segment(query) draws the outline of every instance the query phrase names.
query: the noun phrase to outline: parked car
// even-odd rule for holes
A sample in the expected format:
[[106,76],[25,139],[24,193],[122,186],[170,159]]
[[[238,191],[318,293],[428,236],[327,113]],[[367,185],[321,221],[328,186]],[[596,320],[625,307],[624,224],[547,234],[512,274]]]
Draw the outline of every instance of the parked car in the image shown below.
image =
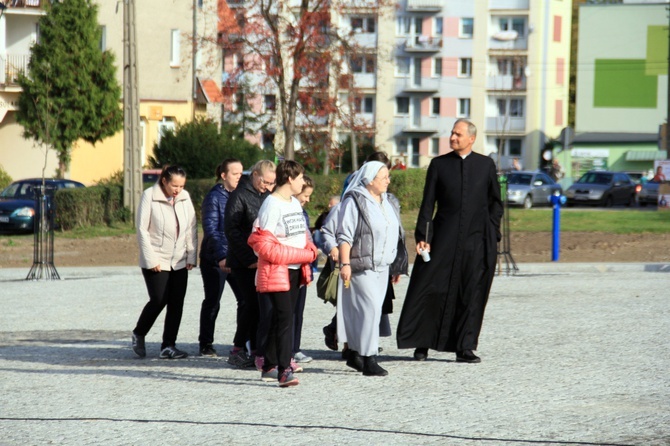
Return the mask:
[[639,205],[642,206],[652,205],[654,206],[658,205],[658,197],[659,187],[661,183],[653,181],[649,181],[643,184],[641,189],[637,196]]
[[647,182],[647,173],[639,171],[626,171],[623,173],[627,174],[636,186],[636,193],[640,192],[643,184]]
[[144,184],[148,183],[153,184],[157,182],[159,178],[162,171],[161,169],[147,169],[142,172],[142,180]]
[[624,172],[600,171],[589,171],[582,176],[579,180],[571,185],[566,192],[567,205],[583,204],[600,205],[610,207],[617,204],[624,204],[628,206],[634,205],[636,201],[635,183]]
[[540,205],[550,205],[550,196],[557,191],[562,194],[562,189],[560,185],[543,172],[521,171],[517,171],[507,174],[507,197],[509,205],[521,205],[527,209]]
[[[36,212],[35,191],[42,185],[42,178],[33,178],[13,182],[0,193],[0,232],[33,232],[34,228],[34,219]],[[46,179],[45,184],[47,189],[47,193],[55,193],[55,191],[60,189],[86,187],[81,183],[76,181],[61,179]]]

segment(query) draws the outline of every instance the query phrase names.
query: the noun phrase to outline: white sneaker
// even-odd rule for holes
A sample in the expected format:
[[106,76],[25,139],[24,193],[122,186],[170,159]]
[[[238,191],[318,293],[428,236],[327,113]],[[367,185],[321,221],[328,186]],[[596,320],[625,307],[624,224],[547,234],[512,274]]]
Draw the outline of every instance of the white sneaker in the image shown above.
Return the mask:
[[296,363],[308,363],[312,361],[314,359],[311,357],[306,355],[301,352],[297,352],[294,356],[294,359]]

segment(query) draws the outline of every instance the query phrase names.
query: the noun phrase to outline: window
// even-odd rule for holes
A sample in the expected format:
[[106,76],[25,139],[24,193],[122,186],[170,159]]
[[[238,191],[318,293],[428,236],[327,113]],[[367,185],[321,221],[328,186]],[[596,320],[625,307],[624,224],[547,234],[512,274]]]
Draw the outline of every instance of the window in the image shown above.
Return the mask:
[[459,37],[464,38],[472,38],[473,36],[474,18],[461,18],[460,21]]
[[440,98],[431,98],[431,114],[439,116],[440,112]]
[[354,108],[356,113],[374,113],[374,96],[365,96],[361,98],[354,98]]
[[440,152],[439,147],[439,138],[432,138],[431,141],[431,155],[434,156],[439,156]]
[[438,77],[442,76],[442,64],[443,66],[442,58],[434,58],[433,61],[433,76]]
[[459,61],[459,77],[471,77],[472,75],[472,59],[470,58],[460,58]]
[[239,111],[244,111],[246,107],[245,95],[241,93],[238,93],[234,95],[235,99],[236,110]]
[[275,112],[276,110],[276,96],[274,95],[265,95],[264,98],[264,102],[265,110],[268,112]]
[[396,139],[396,153],[401,155],[406,153],[407,152],[408,142],[406,138],[400,138]]
[[496,138],[495,141],[496,146],[501,152],[501,156],[522,157],[522,140],[517,138],[505,139]]
[[176,128],[175,123],[171,117],[164,117],[158,124],[158,132],[156,144],[159,145],[162,138],[168,132],[174,132]]
[[470,98],[460,98],[459,101],[458,117],[469,117],[470,115]]
[[520,117],[524,117],[524,99],[498,99],[497,102],[498,111],[500,116]]
[[442,35],[443,33],[443,18],[441,17],[436,17],[435,20],[434,27],[434,31],[435,35]]
[[501,17],[499,20],[499,27],[501,31],[508,31],[513,30],[517,32],[519,38],[526,38],[526,22],[525,18],[519,17]]
[[351,17],[351,27],[354,32],[361,33],[376,33],[376,23],[374,18],[370,17]]
[[399,35],[406,35],[410,33],[411,21],[410,17],[405,17],[401,16],[397,18],[396,25],[396,34]]
[[423,31],[423,18],[419,17],[415,17],[414,20],[414,34],[419,35],[421,35]]
[[396,75],[401,76],[408,76],[410,72],[410,58],[406,57],[397,57],[396,60]]
[[275,134],[273,133],[262,133],[261,137],[262,139],[262,147],[266,150],[274,150],[274,144]]
[[100,50],[104,52],[107,48],[106,43],[106,27],[107,26],[104,25],[100,26],[100,45],[99,43]]
[[375,73],[375,57],[372,55],[367,55],[365,56],[355,56],[351,57],[350,61],[351,65],[351,69],[353,73]]
[[408,115],[409,113],[409,103],[410,105],[409,97],[397,97],[396,100],[396,114],[399,115]]
[[171,46],[170,67],[178,67],[181,61],[180,48],[180,31],[177,29],[171,29]]

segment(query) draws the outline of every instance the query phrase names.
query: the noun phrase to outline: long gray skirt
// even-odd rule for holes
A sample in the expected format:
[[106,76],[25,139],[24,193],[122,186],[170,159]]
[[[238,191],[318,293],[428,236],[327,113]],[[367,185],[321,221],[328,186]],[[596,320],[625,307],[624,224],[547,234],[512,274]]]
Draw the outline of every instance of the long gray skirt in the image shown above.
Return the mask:
[[357,351],[362,356],[378,355],[380,322],[383,302],[388,284],[388,269],[380,271],[366,271],[352,275],[349,288],[344,288],[342,281],[338,284],[337,319],[338,342],[347,342],[350,349]]

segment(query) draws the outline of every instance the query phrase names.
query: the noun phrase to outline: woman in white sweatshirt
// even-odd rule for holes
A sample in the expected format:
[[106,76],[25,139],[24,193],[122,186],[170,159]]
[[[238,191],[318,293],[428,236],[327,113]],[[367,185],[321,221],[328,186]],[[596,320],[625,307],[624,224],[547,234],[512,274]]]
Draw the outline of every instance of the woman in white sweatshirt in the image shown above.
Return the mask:
[[164,308],[167,307],[160,355],[160,359],[176,359],[188,357],[187,353],[177,349],[175,345],[181,320],[187,285],[188,273],[196,264],[197,254],[197,227],[194,207],[188,193],[184,188],[186,180],[186,173],[181,167],[172,165],[164,168],[157,183],[152,187],[144,191],[137,211],[136,224],[139,248],[139,259],[149,296],[149,301],[144,308],[132,333],[132,349],[140,357],[146,357],[145,337]]

